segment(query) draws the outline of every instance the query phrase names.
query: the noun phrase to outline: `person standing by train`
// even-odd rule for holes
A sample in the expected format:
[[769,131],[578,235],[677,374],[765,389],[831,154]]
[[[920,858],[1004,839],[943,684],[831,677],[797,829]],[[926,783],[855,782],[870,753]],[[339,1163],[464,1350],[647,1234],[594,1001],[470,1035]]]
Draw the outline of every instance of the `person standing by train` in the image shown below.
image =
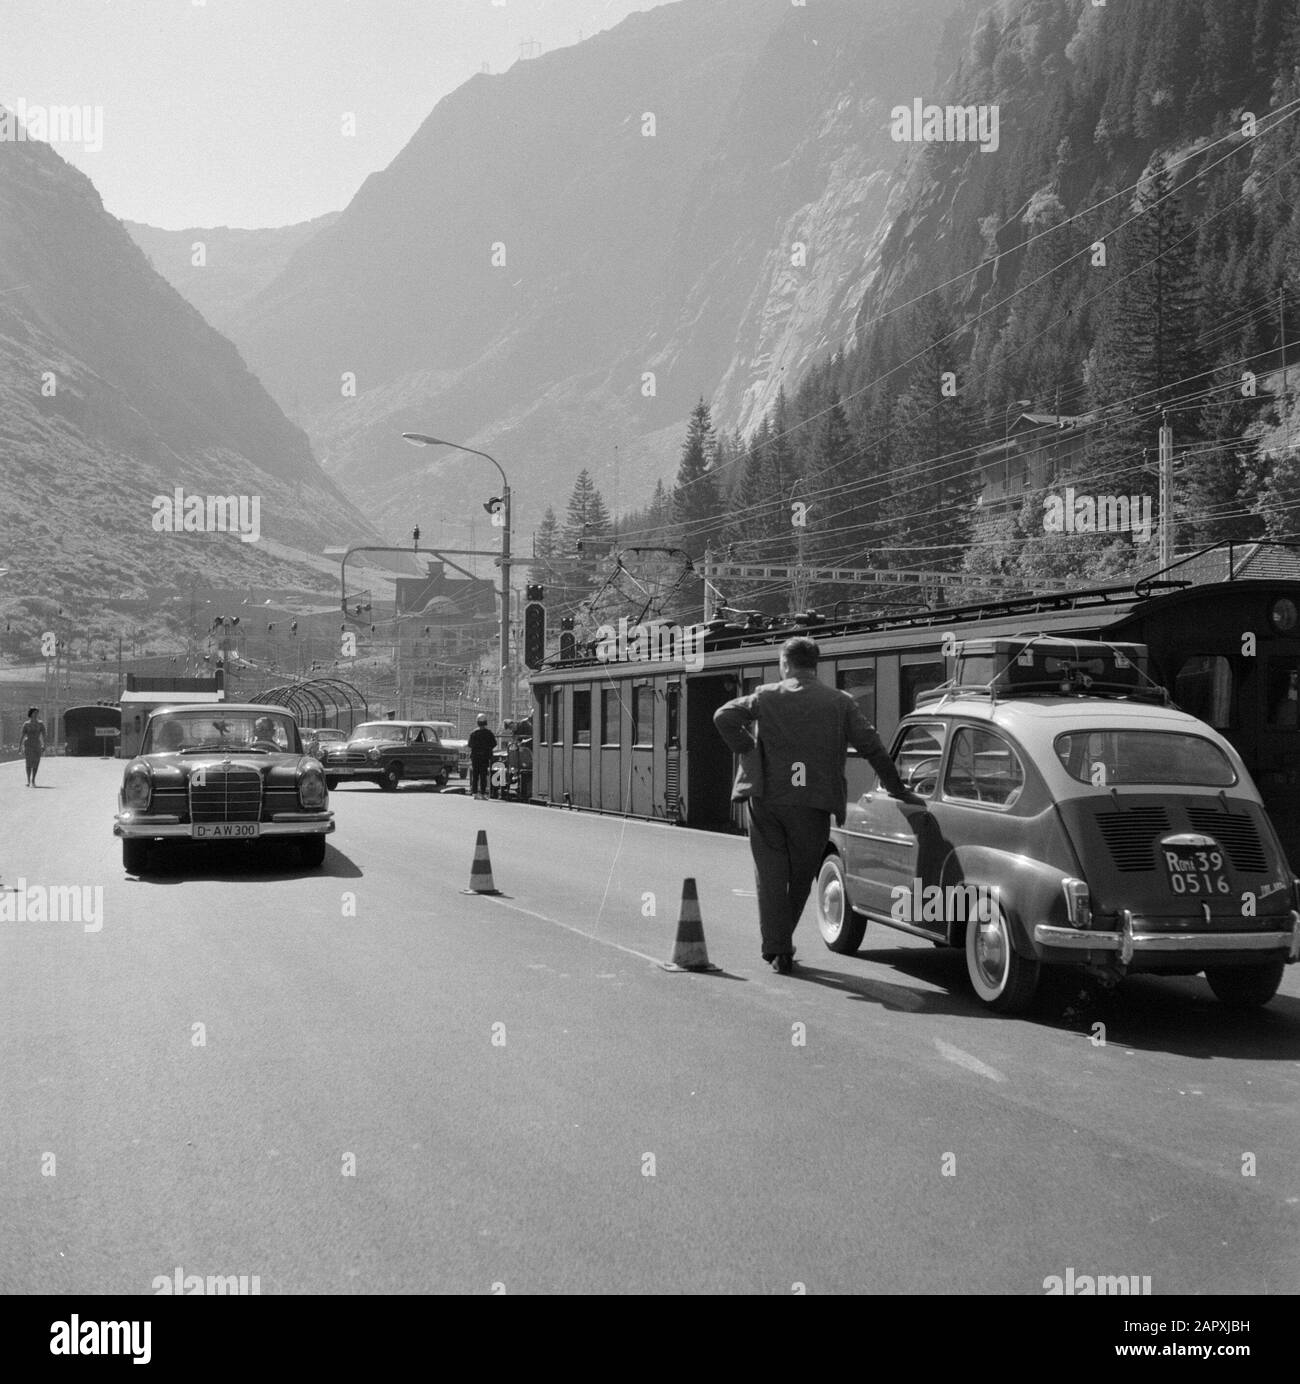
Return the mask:
[[471,792],[475,799],[489,797],[489,776],[493,751],[497,745],[497,738],[487,725],[487,716],[481,712],[477,717],[477,727],[468,737],[471,767]]
[[24,753],[28,786],[35,786],[36,775],[45,745],[46,728],[39,718],[39,708],[33,706],[28,709],[27,720],[23,722],[20,732],[19,744]]
[[714,713],[715,726],[730,749],[741,757],[732,800],[748,800],[751,845],[757,887],[762,956],[778,973],[789,974],[793,967],[793,936],[828,844],[832,813],[843,823],[847,812],[846,749],[851,744],[871,765],[884,788],[894,797],[913,804],[925,802],[908,791],[882,742],[851,696],[819,681],[816,671],[821,650],[813,639],[799,636],[786,640],[780,656],[781,681],[760,686],[752,694],[729,701]]

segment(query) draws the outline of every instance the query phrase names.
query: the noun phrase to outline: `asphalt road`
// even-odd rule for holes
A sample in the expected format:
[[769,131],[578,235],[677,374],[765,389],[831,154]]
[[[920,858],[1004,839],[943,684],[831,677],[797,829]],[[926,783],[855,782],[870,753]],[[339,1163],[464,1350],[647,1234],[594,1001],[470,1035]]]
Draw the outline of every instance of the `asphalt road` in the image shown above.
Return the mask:
[[[1300,966],[1268,1009],[1241,1017],[1219,1007],[1202,979],[1129,981],[1111,998],[1060,988],[1030,1017],[991,1017],[972,999],[960,956],[873,926],[856,958],[827,952],[808,912],[797,936],[802,972],[780,978],[761,963],[747,844],[692,831],[495,802],[409,785],[394,795],[355,785],[330,795],[338,823],[323,869],[311,872],[225,847],[186,850],[165,873],[126,877],[110,827],[121,764],[47,758],[36,791],[23,788],[21,764],[0,765],[0,874],[4,885],[103,886],[103,922],[0,922],[0,1292],[150,1293],[157,1276],[257,1274],[262,1294],[449,1292],[985,1292],[1041,1294],[1051,1274],[1149,1275],[1152,1293],[1295,1293],[1300,1287]],[[667,973],[683,877],[697,877],[713,975]],[[477,828],[487,829],[499,899],[465,896]]]

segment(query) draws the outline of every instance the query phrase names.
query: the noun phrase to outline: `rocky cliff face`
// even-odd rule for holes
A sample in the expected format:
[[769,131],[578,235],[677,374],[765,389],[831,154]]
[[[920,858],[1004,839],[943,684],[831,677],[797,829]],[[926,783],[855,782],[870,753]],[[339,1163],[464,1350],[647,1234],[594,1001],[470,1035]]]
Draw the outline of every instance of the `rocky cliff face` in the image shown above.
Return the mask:
[[[363,520],[318,467],[305,434],[287,420],[229,343],[154,271],[118,221],[107,214],[91,182],[41,142],[0,140],[0,478],[5,610],[14,613],[17,602],[47,597],[83,614],[146,586],[200,582],[328,585],[329,565],[319,558],[322,548],[369,532]],[[155,496],[174,497],[177,486],[186,494],[258,497],[258,540],[249,542],[229,533],[161,532],[155,528]]]
[[701,394],[714,397],[723,424],[753,420],[780,381],[851,327],[863,273],[883,232],[881,218],[899,149],[889,136],[888,109],[929,90],[947,19],[967,8],[955,0],[823,0],[805,7],[774,0],[688,0],[630,18],[584,43],[470,82],[442,101],[393,164],[366,182],[338,220],[301,247],[274,281],[229,323],[231,334],[281,405],[309,431],[329,471],[373,517],[404,526],[411,514],[465,515],[491,479],[477,460],[412,450],[397,439],[403,429],[429,432],[490,451],[511,471],[522,527],[563,497],[584,465],[611,499],[633,504],[673,468],[689,408]]

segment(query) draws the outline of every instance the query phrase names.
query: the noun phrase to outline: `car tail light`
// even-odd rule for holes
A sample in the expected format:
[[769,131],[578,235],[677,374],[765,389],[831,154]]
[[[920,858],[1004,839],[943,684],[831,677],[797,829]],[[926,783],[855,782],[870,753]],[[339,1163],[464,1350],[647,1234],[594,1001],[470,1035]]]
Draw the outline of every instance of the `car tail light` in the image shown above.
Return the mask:
[[1068,919],[1071,926],[1082,929],[1090,926],[1092,919],[1091,901],[1087,882],[1078,879],[1068,878],[1063,881],[1062,886],[1066,902]]
[[323,774],[317,765],[310,764],[300,772],[298,780],[298,794],[300,805],[307,810],[318,810],[324,807],[327,800],[327,790]]
[[134,765],[127,770],[124,778],[122,796],[124,807],[135,810],[144,810],[149,806],[152,789],[152,780],[150,770],[144,765]]

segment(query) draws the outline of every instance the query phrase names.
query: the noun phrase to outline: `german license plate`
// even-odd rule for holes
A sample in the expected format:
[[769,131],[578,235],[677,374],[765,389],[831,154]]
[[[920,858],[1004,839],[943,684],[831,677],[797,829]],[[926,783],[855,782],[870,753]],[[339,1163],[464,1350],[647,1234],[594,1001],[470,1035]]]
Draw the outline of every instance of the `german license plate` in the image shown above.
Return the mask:
[[255,822],[241,822],[237,823],[192,823],[192,839],[252,839],[260,836],[260,824]]
[[1224,858],[1222,852],[1216,849],[1178,849],[1166,845],[1161,847],[1173,895],[1206,898],[1230,894],[1230,885],[1223,872]]

